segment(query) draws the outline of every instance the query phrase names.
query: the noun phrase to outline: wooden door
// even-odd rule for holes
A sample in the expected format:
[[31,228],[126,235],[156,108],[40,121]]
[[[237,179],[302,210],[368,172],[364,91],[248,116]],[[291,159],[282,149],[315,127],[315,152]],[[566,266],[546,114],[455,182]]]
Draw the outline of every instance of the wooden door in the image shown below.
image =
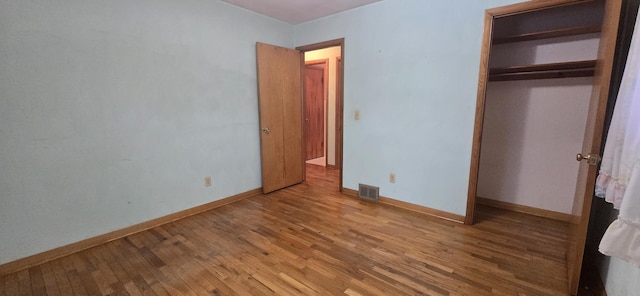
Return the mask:
[[325,92],[324,77],[325,70],[317,65],[306,65],[305,70],[305,88],[304,92],[305,102],[305,130],[306,156],[306,160],[318,158],[324,156],[325,147],[324,143],[325,133],[324,123],[325,111],[324,104]]
[[[607,0],[605,4],[605,11],[601,34],[593,87],[582,150],[575,153],[590,154],[599,154],[602,140],[603,129],[609,92],[615,52],[617,34],[622,4],[622,0]],[[591,165],[584,160],[580,165],[577,180],[569,237],[569,243],[567,247],[567,260],[569,287],[572,295],[577,295],[588,227],[592,199],[594,195],[595,183],[598,165]]]
[[267,193],[302,182],[304,178],[304,157],[303,148],[301,74],[302,56],[299,51],[261,43],[256,44],[261,144],[262,176],[263,193]]

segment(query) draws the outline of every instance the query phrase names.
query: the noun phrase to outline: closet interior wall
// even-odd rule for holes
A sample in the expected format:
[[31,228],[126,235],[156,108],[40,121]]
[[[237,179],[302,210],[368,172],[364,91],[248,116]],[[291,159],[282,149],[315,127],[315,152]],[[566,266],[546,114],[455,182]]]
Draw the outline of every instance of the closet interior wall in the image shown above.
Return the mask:
[[571,214],[576,185],[576,177],[579,165],[574,156],[581,150],[593,81],[593,70],[598,53],[599,39],[599,25],[603,19],[603,3],[598,1],[526,13],[495,19],[489,64],[491,70],[487,87],[477,192],[477,197],[559,213]]

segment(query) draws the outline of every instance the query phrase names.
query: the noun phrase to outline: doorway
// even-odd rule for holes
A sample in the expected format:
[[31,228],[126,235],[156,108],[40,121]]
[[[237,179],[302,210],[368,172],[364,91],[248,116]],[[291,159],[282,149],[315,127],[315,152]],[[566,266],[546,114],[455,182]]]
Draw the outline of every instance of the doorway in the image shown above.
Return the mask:
[[319,170],[327,170],[338,171],[328,175],[338,175],[337,190],[342,191],[342,172],[343,98],[343,38],[330,41],[298,47],[304,56],[304,66],[303,70],[304,84],[304,116],[303,123],[305,127],[304,135],[306,162],[305,178],[312,174],[318,174]]
[[306,163],[326,167],[327,163],[327,152],[328,148],[326,145],[328,136],[327,129],[328,86],[329,82],[328,77],[328,58],[321,60],[305,60],[304,79],[303,81],[304,85],[304,119]]
[[257,42],[256,49],[259,112],[260,118],[260,141],[263,193],[267,193],[304,182],[306,178],[306,149],[303,114],[305,106],[302,96],[305,90],[303,80],[305,69],[305,53],[313,51],[332,48],[340,54],[329,61],[336,60],[334,67],[328,61],[327,66],[335,78],[335,87],[327,88],[335,93],[333,104],[328,98],[326,133],[329,135],[323,145],[327,148],[327,165],[323,168],[337,171],[339,176],[336,190],[342,192],[343,102],[343,68],[344,38],[303,46],[293,49]]

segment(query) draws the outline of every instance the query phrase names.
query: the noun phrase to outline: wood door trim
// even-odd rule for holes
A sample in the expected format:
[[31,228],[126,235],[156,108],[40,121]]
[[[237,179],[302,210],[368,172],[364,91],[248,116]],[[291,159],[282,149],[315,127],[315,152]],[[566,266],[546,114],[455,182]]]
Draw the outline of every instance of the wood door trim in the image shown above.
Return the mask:
[[341,50],[340,56],[343,64],[337,71],[341,80],[338,84],[339,90],[336,94],[336,121],[338,121],[335,128],[340,128],[340,132],[336,134],[336,166],[339,170],[339,189],[342,193],[343,187],[343,128],[344,120],[343,116],[344,112],[344,68],[345,38],[341,38],[337,39],[322,42],[296,47],[296,49],[302,52],[302,58],[301,67],[304,67],[304,52],[327,48],[329,47],[340,46]]
[[492,40],[492,33],[494,16],[488,10],[485,12],[484,27],[484,33],[481,51],[481,57],[478,84],[478,88],[472,144],[472,150],[470,166],[470,173],[468,191],[467,207],[464,222],[467,225],[472,225],[474,221],[474,216],[476,204],[476,199],[479,171],[480,152],[482,137],[487,86],[489,71],[489,60],[490,48]]
[[305,59],[305,65],[311,65],[324,64],[328,65],[328,63],[329,59],[327,58],[325,59],[321,59],[306,61]]
[[[343,100],[343,85],[344,79],[342,73],[343,66],[342,61],[343,61],[342,57],[336,57],[336,112],[335,123],[336,147],[342,147],[343,143],[343,112],[342,112],[344,103]],[[342,170],[342,153],[339,154],[336,150],[335,158],[335,162],[334,169],[338,169]],[[342,188],[342,178],[340,181],[340,185]],[[342,152],[342,149],[339,150]]]
[[306,136],[306,132],[304,126],[304,111],[305,113],[304,104],[304,94],[305,89],[304,84],[305,86],[304,79],[305,79],[304,74],[304,70],[305,56],[304,52],[296,48],[300,52],[299,57],[300,55],[300,69],[299,73],[300,77],[300,84],[301,86],[299,90],[300,92],[300,98],[301,102],[300,107],[300,122],[302,131],[301,144],[302,150],[301,148],[302,182],[306,181],[306,141],[305,143]]
[[543,1],[531,1],[519,3],[488,9],[485,11],[489,14],[497,18],[528,13],[553,7],[559,7],[584,2],[595,2],[600,0],[545,0]]
[[[582,153],[599,153],[601,148],[607,105],[609,98],[611,82],[611,78],[615,56],[620,19],[622,8],[622,0],[609,0],[604,3],[605,14],[603,21],[601,38],[598,50],[598,60],[596,65],[593,89],[599,91],[597,100],[591,99],[591,103],[598,104],[589,108],[589,118],[593,114],[596,119],[592,122],[587,122],[587,130],[589,130],[589,125],[593,124],[592,128],[593,132],[590,138],[585,135],[583,146],[587,143],[591,147],[592,151],[582,151]],[[578,288],[591,209],[592,198],[595,190],[595,177],[597,173],[597,166],[589,166],[587,175],[593,177],[586,180],[585,188],[587,193],[582,197],[582,206],[575,207],[579,199],[574,197],[573,219],[577,222],[570,224],[570,239],[580,243],[573,249],[576,253],[575,266],[568,265],[568,278],[571,294],[576,295]],[[581,166],[587,165],[582,162]],[[567,258],[568,262],[573,259]]]
[[[332,47],[339,46],[343,47],[344,45],[344,38],[338,38],[340,39],[336,39],[305,45],[296,47],[297,50],[304,52],[310,51]],[[344,52],[344,48],[342,48],[342,55]]]

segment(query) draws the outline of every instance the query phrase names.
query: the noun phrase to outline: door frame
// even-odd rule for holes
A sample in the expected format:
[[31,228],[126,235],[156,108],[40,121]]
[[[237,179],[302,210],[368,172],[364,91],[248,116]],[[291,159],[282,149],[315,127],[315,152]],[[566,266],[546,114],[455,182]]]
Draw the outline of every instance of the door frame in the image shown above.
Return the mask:
[[[301,63],[301,67],[304,71],[305,64],[304,63],[304,54],[308,51],[312,51],[331,47],[340,46],[342,66],[337,69],[338,78],[341,80],[337,82],[336,103],[336,139],[335,144],[336,156],[336,167],[339,171],[339,191],[343,192],[343,147],[344,99],[344,65],[345,61],[344,54],[345,51],[344,38],[340,38],[338,39],[330,40],[296,47],[295,49],[301,51],[303,57]],[[304,84],[302,84],[303,92],[304,94]],[[306,152],[306,147],[303,148]]]
[[[340,190],[342,193],[342,161],[343,121],[344,119],[342,115],[343,113],[343,87],[344,83],[343,68],[343,51],[340,57],[336,57],[336,83],[335,87],[336,97],[336,125],[335,123],[336,130],[335,132],[336,136],[336,163],[333,167],[329,166],[329,168],[336,169],[340,169]],[[338,101],[340,108],[340,117],[338,117]],[[337,152],[339,148],[340,153]]]
[[464,224],[469,225],[473,225],[477,200],[477,192],[482,138],[486,100],[486,96],[489,72],[489,61],[493,36],[493,28],[494,20],[498,18],[529,13],[535,11],[566,5],[579,2],[587,2],[590,0],[550,0],[546,1],[532,1],[520,3],[485,10],[483,42],[482,43],[479,75],[475,117],[474,124],[468,189],[467,206]]

